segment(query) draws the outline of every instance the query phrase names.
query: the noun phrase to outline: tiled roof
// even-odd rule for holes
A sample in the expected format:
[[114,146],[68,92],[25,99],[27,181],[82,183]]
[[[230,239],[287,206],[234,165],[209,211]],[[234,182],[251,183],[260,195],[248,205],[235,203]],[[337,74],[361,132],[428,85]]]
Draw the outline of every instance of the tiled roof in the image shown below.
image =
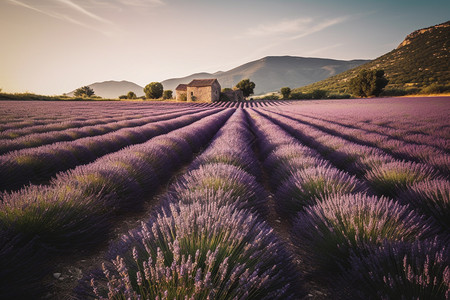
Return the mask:
[[179,84],[176,88],[176,90],[181,91],[187,91],[187,85],[185,84]]
[[198,87],[211,86],[215,81],[216,83],[217,79],[194,79],[187,85],[190,87]]

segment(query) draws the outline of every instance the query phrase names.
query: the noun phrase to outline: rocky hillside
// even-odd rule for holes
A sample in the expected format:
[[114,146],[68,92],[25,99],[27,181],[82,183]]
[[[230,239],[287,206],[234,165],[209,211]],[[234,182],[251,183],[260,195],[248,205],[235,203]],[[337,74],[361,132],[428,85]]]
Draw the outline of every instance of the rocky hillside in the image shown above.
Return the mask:
[[376,68],[385,70],[386,77],[389,79],[389,84],[386,88],[408,89],[415,88],[421,88],[434,83],[444,85],[450,83],[450,21],[445,23],[415,31],[407,36],[403,42],[395,49],[384,55],[370,62],[337,75],[304,87],[297,88],[293,92],[302,92],[320,89],[343,93],[347,91],[347,82],[353,77],[363,68],[370,69]]

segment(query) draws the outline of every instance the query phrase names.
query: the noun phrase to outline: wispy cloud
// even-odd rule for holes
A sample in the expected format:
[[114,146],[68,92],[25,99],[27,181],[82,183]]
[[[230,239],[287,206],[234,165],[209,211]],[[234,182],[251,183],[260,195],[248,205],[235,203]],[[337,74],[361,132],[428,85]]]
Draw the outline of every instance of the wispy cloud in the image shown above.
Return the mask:
[[167,4],[162,0],[89,0],[92,5],[102,6],[113,7],[117,9],[123,10],[127,8],[152,8],[162,6]]
[[300,19],[288,20],[284,20],[280,22],[271,24],[261,24],[253,28],[249,28],[246,32],[246,36],[266,36],[284,34],[289,34],[296,33],[300,31],[305,30],[312,21],[312,18],[298,18]]
[[342,16],[344,17],[339,17],[328,20],[322,21],[312,25],[313,26],[309,27],[296,35],[293,36],[289,39],[293,40],[301,38],[312,34],[333,26],[344,22],[348,20],[350,18],[347,16]]
[[97,20],[101,22],[108,23],[108,24],[111,23],[111,22],[93,13],[88,11],[79,5],[74,3],[70,0],[58,0],[56,1],[64,4],[78,12],[79,12],[93,19]]
[[[87,22],[80,21],[72,12],[70,14],[58,11],[57,6],[50,10],[49,6],[40,6],[33,2],[31,4],[23,1],[15,0],[8,0],[10,3],[32,10],[45,15],[77,25],[88,29],[96,31],[108,36],[112,34],[112,30],[105,30],[95,24],[91,24]],[[82,7],[76,4],[69,0],[55,0],[51,2],[62,4],[79,13],[90,18],[103,23],[108,24],[112,24],[111,22],[99,16],[88,11]]]
[[275,36],[287,40],[295,40],[323,30],[346,21],[350,18],[348,16],[344,16],[331,19],[319,20],[307,17],[308,18],[299,18],[291,20],[283,20],[276,23],[271,23],[261,24],[255,27],[250,28],[245,31],[244,35],[239,36],[239,38],[258,37],[271,37]]

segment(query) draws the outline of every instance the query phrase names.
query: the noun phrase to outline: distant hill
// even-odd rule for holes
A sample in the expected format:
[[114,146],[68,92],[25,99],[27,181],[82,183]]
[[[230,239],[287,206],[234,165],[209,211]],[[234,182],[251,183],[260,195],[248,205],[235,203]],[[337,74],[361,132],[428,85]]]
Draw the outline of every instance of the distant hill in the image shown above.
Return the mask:
[[[88,85],[90,87],[95,91],[95,95],[99,96],[103,98],[110,98],[112,99],[117,98],[121,95],[125,95],[129,92],[132,91],[139,97],[144,95],[143,88],[135,83],[127,81],[106,81],[102,82],[98,82]],[[72,96],[75,91],[71,91],[73,92],[67,93],[68,96]]]
[[[263,94],[268,92],[279,91],[281,87],[287,86],[292,88],[313,83],[368,62],[368,60],[352,60],[348,61],[318,58],[310,58],[287,56],[269,56],[258,60],[250,62],[225,72],[207,73],[197,73],[181,78],[175,78],[162,81],[165,90],[169,89],[174,91],[177,85],[181,83],[189,83],[192,79],[199,78],[217,78],[223,88],[228,87],[233,87],[241,80],[245,78],[250,78],[256,85],[255,94]],[[87,85],[92,88],[97,96],[104,98],[116,98],[131,91],[135,92],[138,97],[143,96],[143,87],[128,81],[106,81]],[[66,94],[69,96],[73,96],[74,91]]]
[[353,77],[362,69],[371,69],[375,68],[384,70],[389,83],[386,89],[416,89],[428,86],[433,83],[444,85],[450,83],[450,20],[448,22],[415,31],[408,35],[403,42],[399,44],[397,48],[382,56],[372,61],[352,69],[326,79],[307,86],[297,88],[292,92],[305,92],[317,89],[324,89],[333,92],[345,93],[347,90],[347,83]]
[[169,79],[162,82],[164,89],[169,89],[174,90],[179,83],[188,83],[195,78],[217,78],[223,88],[228,87],[233,87],[241,80],[245,78],[250,78],[256,85],[255,94],[262,94],[274,91],[279,91],[281,87],[287,86],[292,88],[313,83],[368,62],[370,60],[352,60],[348,61],[318,58],[310,58],[287,56],[270,56],[254,61],[245,64],[225,72],[207,73],[199,73],[180,78]]

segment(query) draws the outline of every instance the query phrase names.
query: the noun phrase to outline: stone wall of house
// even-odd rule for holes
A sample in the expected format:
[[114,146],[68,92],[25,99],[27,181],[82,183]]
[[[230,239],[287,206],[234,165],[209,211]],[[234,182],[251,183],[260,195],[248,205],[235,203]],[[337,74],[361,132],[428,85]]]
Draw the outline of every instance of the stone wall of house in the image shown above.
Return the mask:
[[214,82],[212,86],[210,87],[212,88],[211,95],[211,100],[212,102],[216,102],[220,100],[220,96],[221,88],[220,84],[218,82]]
[[[187,92],[185,91],[176,90],[176,100],[179,101],[186,101],[187,97]],[[186,96],[183,100],[182,95],[185,95]]]
[[187,101],[215,102],[219,101],[220,95],[220,84],[216,82],[211,86],[199,87],[194,87],[188,86],[187,89]]
[[207,101],[211,101],[211,88],[210,86],[202,87],[189,87],[188,85],[187,90],[187,101],[202,101],[206,102]]

